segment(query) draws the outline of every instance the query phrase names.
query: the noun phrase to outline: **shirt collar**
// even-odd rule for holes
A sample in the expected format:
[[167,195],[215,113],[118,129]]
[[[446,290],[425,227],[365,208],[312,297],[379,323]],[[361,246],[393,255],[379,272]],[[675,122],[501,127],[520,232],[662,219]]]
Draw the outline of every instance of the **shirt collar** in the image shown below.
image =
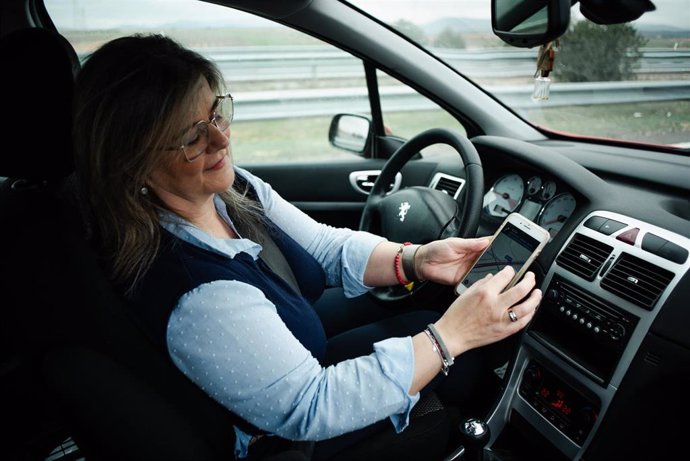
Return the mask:
[[[160,223],[162,227],[177,237],[189,243],[201,248],[226,256],[233,259],[237,253],[244,252],[250,254],[256,261],[262,248],[259,244],[251,240],[245,238],[231,239],[223,239],[214,237],[205,232],[180,216],[167,210],[159,210]],[[227,212],[227,208],[225,202],[216,194],[214,197],[214,203],[219,216],[236,232],[238,236],[240,235]]]

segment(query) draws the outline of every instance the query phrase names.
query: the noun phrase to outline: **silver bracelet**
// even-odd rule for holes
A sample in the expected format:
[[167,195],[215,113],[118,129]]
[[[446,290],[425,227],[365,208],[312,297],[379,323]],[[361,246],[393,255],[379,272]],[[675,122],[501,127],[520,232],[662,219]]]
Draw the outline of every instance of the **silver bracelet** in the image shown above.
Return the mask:
[[450,368],[454,363],[454,358],[452,357],[433,324],[429,324],[425,330],[425,333],[432,343],[432,347],[438,354],[442,363],[441,371],[447,376]]

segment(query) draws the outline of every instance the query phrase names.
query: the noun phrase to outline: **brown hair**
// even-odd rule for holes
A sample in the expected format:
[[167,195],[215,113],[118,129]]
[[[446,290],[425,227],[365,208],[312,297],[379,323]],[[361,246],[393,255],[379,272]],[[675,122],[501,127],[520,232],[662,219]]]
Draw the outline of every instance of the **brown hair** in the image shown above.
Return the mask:
[[[170,161],[171,152],[168,148],[185,126],[188,108],[195,107],[199,79],[204,78],[217,95],[224,91],[224,80],[219,70],[211,61],[162,35],[134,35],[109,41],[90,56],[77,77],[74,108],[74,147],[77,174],[93,238],[112,280],[128,294],[148,270],[158,254],[161,235],[158,212],[164,205],[152,191],[142,196],[141,189],[152,170],[160,161]],[[250,238],[258,238],[259,233],[251,231],[261,225],[260,205],[233,188],[220,195],[228,205],[232,218],[248,230]]]

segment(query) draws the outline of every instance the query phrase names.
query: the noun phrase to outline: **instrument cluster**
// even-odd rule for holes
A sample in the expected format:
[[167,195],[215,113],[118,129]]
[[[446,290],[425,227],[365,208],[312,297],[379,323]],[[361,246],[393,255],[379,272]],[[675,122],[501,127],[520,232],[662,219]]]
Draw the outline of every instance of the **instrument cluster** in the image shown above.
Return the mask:
[[492,219],[501,220],[513,212],[517,212],[536,223],[547,230],[553,238],[574,211],[577,204],[574,196],[555,180],[545,176],[536,175],[528,176],[515,173],[510,173],[498,178],[484,197],[483,204],[483,213]]

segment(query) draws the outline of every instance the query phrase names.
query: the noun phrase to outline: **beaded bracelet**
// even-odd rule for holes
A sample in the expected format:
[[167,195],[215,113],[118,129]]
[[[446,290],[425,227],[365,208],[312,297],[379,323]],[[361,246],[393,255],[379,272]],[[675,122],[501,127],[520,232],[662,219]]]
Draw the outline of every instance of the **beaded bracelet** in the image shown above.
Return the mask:
[[434,325],[430,323],[425,330],[425,333],[432,343],[432,346],[434,350],[440,357],[442,364],[441,372],[442,372],[447,376],[450,368],[454,363],[454,358],[449,352]]
[[410,284],[412,281],[406,280],[402,277],[401,270],[401,259],[404,247],[412,244],[409,242],[404,242],[399,248],[395,256],[394,263],[395,274],[399,284],[404,286]]

